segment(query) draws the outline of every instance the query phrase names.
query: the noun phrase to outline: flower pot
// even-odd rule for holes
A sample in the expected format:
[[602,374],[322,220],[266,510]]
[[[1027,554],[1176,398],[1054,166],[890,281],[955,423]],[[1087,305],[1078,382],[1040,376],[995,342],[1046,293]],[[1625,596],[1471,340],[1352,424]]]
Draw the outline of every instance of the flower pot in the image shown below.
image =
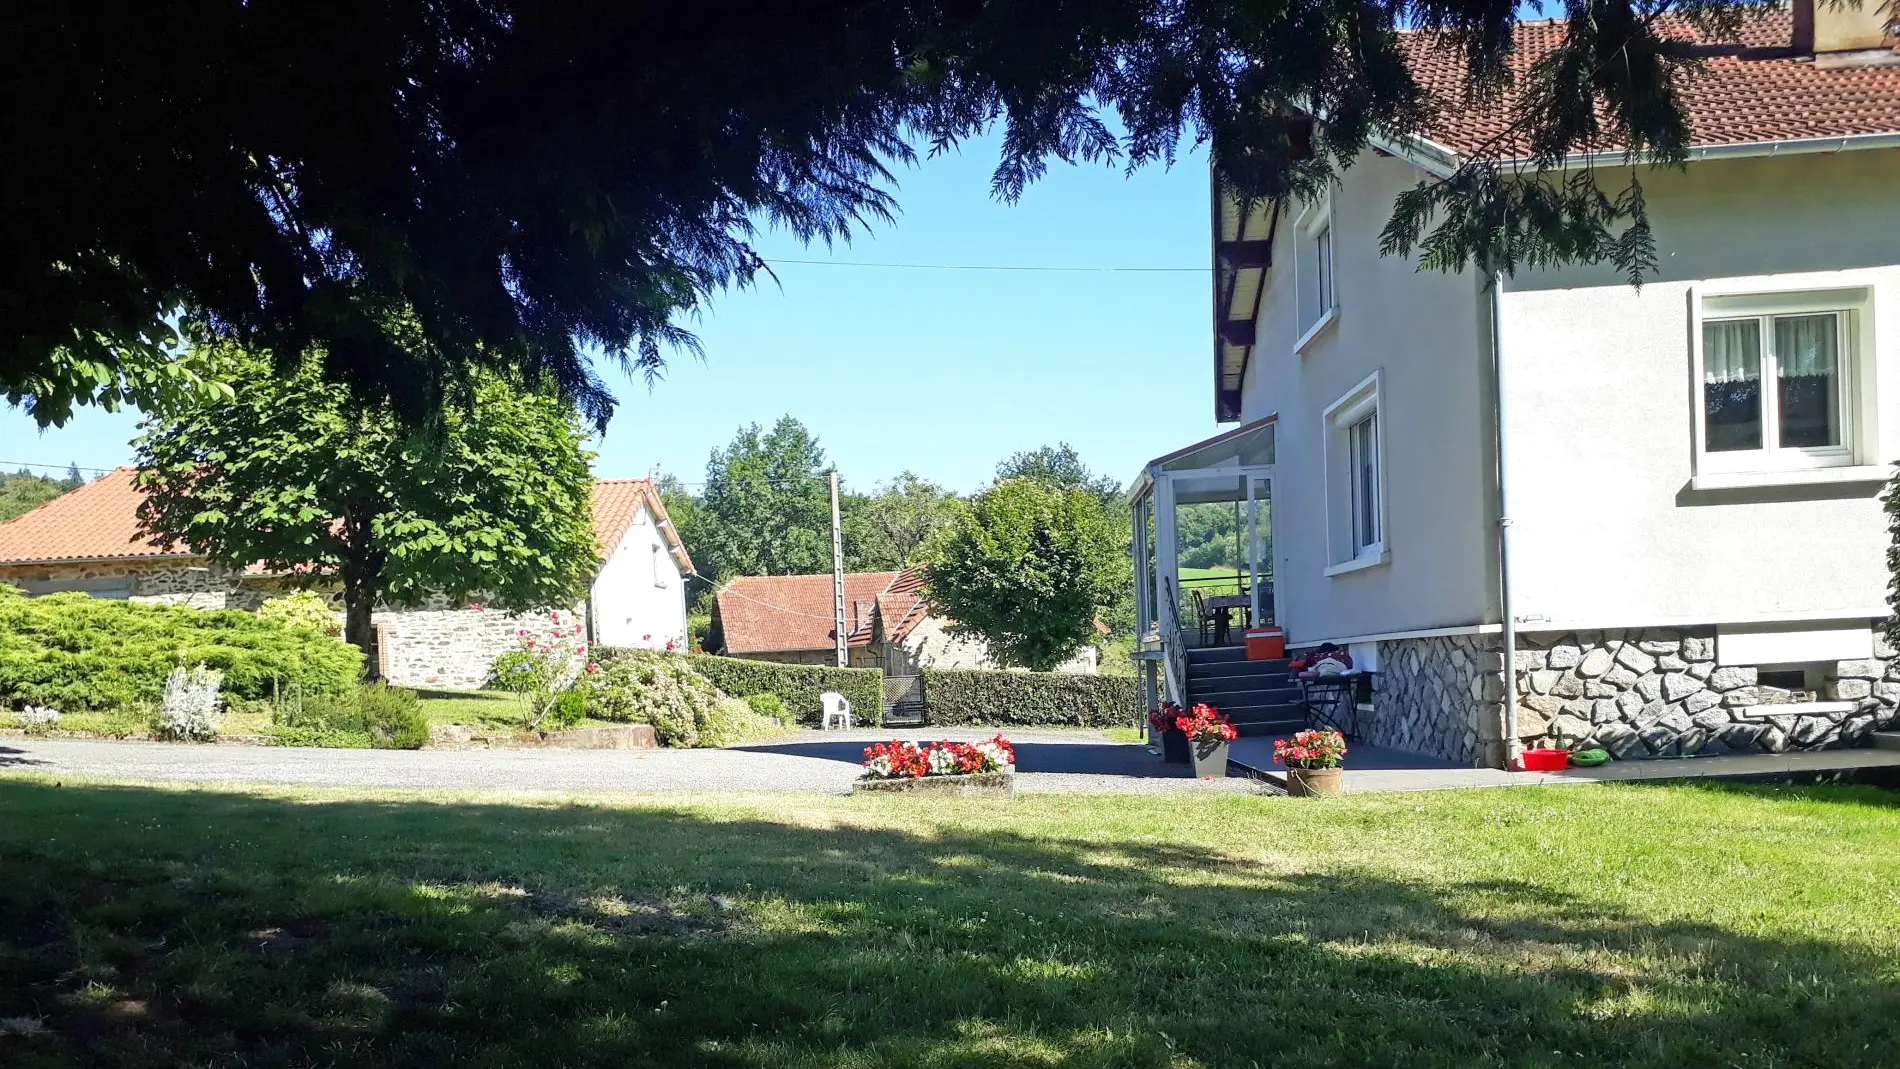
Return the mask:
[[1191,758],[1188,741],[1184,733],[1178,730],[1170,729],[1161,733],[1162,752],[1165,763],[1189,763]]
[[1303,797],[1335,795],[1343,791],[1342,769],[1337,767],[1325,768],[1288,768],[1286,778],[1287,795]]
[[1228,755],[1231,743],[1227,741],[1194,744],[1192,748],[1192,766],[1194,775],[1198,778],[1223,778],[1227,775]]

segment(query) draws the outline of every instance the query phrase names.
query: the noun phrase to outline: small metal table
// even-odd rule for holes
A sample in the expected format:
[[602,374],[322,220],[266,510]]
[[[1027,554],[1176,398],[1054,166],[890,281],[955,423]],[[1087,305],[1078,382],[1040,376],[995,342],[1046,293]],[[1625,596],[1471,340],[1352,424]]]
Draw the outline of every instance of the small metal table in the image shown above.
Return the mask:
[[1204,598],[1203,603],[1207,610],[1218,612],[1215,625],[1214,644],[1225,645],[1231,637],[1231,625],[1230,614],[1234,609],[1242,610],[1244,626],[1246,612],[1251,608],[1252,598],[1245,594],[1209,596]]
[[1309,728],[1338,731],[1348,739],[1356,738],[1356,719],[1357,709],[1355,694],[1360,673],[1353,672],[1334,675],[1301,674],[1299,678],[1306,724]]

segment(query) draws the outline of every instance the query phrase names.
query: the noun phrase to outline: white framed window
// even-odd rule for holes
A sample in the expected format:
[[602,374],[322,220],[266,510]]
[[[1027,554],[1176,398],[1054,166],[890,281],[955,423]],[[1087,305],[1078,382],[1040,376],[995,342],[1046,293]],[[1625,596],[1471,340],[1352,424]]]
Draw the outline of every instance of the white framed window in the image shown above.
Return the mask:
[[666,550],[662,545],[655,544],[650,546],[654,587],[665,589],[669,586],[669,571]]
[[1873,464],[1874,418],[1872,290],[1865,286],[1743,291],[1749,280],[1737,280],[1719,287],[1705,286],[1692,296],[1695,321],[1692,328],[1696,473],[1698,482],[1748,482],[1747,475],[1788,476]]
[[1325,574],[1334,575],[1382,564],[1389,560],[1384,485],[1383,422],[1381,416],[1381,375],[1376,371],[1324,410],[1329,543],[1332,563]]
[[1308,205],[1296,222],[1294,267],[1297,313],[1298,338],[1294,347],[1297,352],[1332,323],[1338,312],[1338,303],[1334,251],[1335,229],[1331,197],[1327,196]]

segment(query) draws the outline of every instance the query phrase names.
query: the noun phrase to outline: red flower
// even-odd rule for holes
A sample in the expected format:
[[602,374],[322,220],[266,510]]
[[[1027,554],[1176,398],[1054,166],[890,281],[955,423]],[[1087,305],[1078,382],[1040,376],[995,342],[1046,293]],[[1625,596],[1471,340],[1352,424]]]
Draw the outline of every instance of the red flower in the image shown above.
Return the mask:
[[599,665],[591,663],[586,666],[586,672],[591,674],[599,671]]

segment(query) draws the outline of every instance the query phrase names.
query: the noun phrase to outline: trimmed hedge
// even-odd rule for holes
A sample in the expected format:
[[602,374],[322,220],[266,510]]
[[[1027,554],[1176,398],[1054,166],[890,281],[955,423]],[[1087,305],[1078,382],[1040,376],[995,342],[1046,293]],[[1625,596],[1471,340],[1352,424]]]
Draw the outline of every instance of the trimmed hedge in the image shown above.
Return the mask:
[[362,656],[355,646],[240,610],[202,610],[178,606],[93,598],[78,592],[27,598],[11,587],[0,584],[0,706],[24,703],[50,706],[63,712],[116,709],[162,698],[166,677],[175,666],[203,664],[222,671],[225,695],[253,699],[269,697],[273,681],[315,693],[343,694],[353,691],[362,676]]
[[1067,726],[1100,727],[1123,726],[1135,723],[1141,711],[1140,681],[1134,677],[983,670],[926,670],[921,671],[924,702],[930,724],[945,726]]
[[[705,654],[687,655],[693,667],[709,679],[722,693],[741,699],[764,693],[777,696],[797,723],[817,724],[821,713],[820,695],[827,690],[839,691],[852,705],[857,723],[881,725],[883,704],[883,672],[878,669],[850,668],[784,664]],[[596,648],[596,660],[605,670],[617,656],[631,651]]]
[[883,672],[874,668],[846,668],[786,664],[704,654],[692,654],[692,663],[727,694],[743,698],[758,694],[775,694],[798,723],[818,724],[822,710],[820,696],[825,691],[838,691],[852,704],[855,721],[861,724],[881,725],[883,708]]

